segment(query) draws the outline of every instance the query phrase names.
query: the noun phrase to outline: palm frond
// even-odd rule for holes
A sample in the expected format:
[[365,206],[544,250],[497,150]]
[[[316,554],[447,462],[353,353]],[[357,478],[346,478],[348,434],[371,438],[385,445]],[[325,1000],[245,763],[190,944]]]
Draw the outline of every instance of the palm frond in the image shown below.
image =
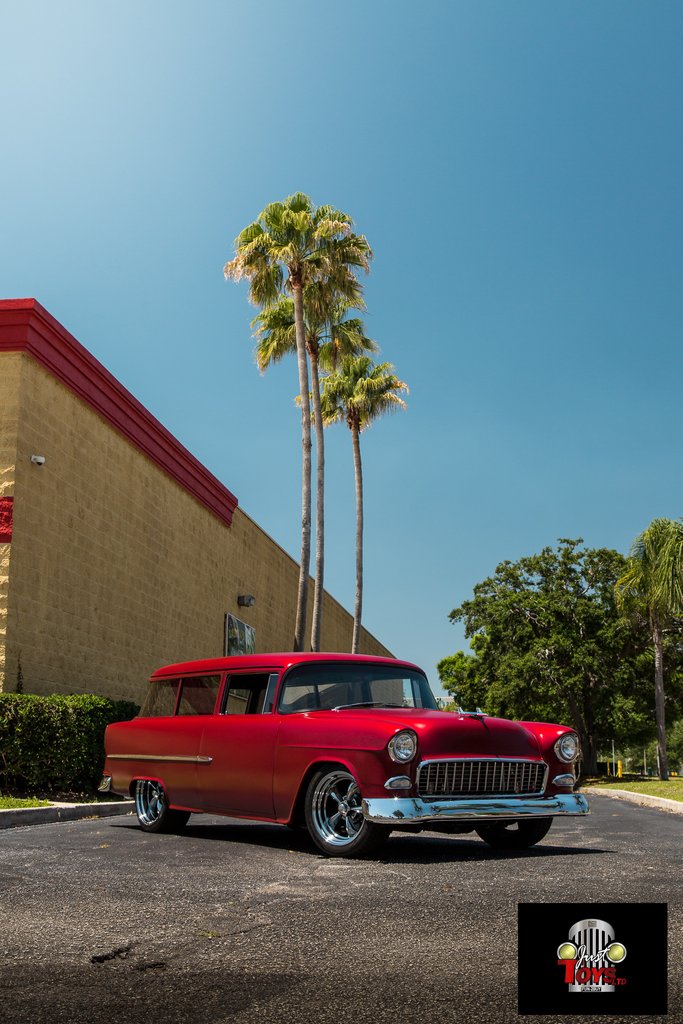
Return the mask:
[[313,211],[313,203],[310,197],[306,194],[302,192],[297,192],[287,197],[283,204],[289,210],[295,213],[303,212],[310,216]]
[[374,364],[368,355],[344,356],[339,369],[322,378],[322,394],[323,418],[326,423],[331,423],[345,418],[350,426],[353,422],[362,430],[367,428],[374,420],[387,413],[406,407],[406,403],[400,396],[399,392],[408,392],[408,386],[393,373],[393,367],[390,363]]
[[626,569],[615,585],[615,595],[618,606],[625,612],[644,608],[664,619],[683,614],[683,521],[659,518],[654,520],[636,539],[632,545]]
[[247,243],[251,242],[259,236],[263,234],[264,230],[261,224],[257,221],[253,222],[242,230],[235,240],[235,245],[236,249],[240,249]]

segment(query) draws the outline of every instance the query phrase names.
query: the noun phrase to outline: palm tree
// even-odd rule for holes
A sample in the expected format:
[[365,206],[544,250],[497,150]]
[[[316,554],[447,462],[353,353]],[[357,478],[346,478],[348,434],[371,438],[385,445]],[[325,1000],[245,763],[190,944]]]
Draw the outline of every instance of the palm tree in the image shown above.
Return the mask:
[[355,266],[368,269],[371,252],[366,239],[351,232],[351,217],[327,205],[315,208],[310,198],[302,193],[295,193],[282,202],[271,203],[235,239],[236,256],[224,266],[225,277],[235,280],[246,278],[249,282],[249,297],[252,302],[263,307],[273,306],[286,290],[292,295],[302,415],[302,536],[296,619],[293,650],[303,650],[306,623],[311,533],[311,423],[303,306],[303,289],[308,283],[341,274],[340,267],[350,274]]
[[[378,351],[376,344],[366,336],[362,319],[348,317],[350,309],[363,307],[361,288],[352,274],[344,284],[348,295],[340,300],[334,281],[321,281],[305,286],[303,298],[306,347],[311,367],[313,417],[316,439],[316,556],[311,637],[311,651],[320,650],[324,578],[324,476],[325,468],[324,435],[320,395],[320,366],[334,369],[340,357]],[[296,350],[293,300],[283,298],[276,304],[266,308],[251,321],[257,342],[256,362],[262,373],[271,364]]]
[[405,407],[405,403],[399,395],[401,391],[408,393],[408,386],[393,373],[393,365],[386,363],[375,365],[367,355],[342,357],[339,368],[323,379],[322,402],[322,413],[325,424],[345,420],[351,432],[354,459],[356,501],[356,586],[352,648],[352,653],[358,653],[360,644],[363,580],[363,487],[360,445],[360,433],[383,414]]
[[666,747],[664,675],[663,643],[665,630],[671,627],[673,619],[683,614],[683,522],[658,517],[635,540],[631,550],[626,570],[615,585],[617,604],[626,613],[647,614],[654,647],[655,675],[655,710],[660,780],[668,780],[668,767]]

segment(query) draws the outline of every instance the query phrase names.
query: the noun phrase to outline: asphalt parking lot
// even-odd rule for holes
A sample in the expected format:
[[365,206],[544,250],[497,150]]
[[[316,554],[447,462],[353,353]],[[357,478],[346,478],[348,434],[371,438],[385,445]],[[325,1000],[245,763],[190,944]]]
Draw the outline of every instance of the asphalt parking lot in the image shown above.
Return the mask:
[[[683,936],[682,817],[593,796],[588,819],[556,821],[545,842],[528,852],[497,854],[476,838],[394,834],[377,861],[330,860],[319,855],[305,838],[281,827],[196,816],[182,836],[143,835],[132,816],[16,828],[0,834],[0,1021],[63,1022],[253,1022],[516,1021],[516,915],[518,902],[628,901],[669,903],[669,1021],[683,1021],[683,988],[677,955]],[[616,1017],[591,1016],[592,1021],[616,1021]],[[526,1019],[560,1022],[558,1017]]]

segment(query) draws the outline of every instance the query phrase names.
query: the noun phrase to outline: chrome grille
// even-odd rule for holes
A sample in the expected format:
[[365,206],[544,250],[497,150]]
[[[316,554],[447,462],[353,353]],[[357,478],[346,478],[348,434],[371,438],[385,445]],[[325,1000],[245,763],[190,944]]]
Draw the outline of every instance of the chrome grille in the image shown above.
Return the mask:
[[508,759],[468,759],[435,760],[422,763],[418,768],[417,787],[419,796],[481,796],[524,795],[542,793],[544,787],[546,764],[542,762]]

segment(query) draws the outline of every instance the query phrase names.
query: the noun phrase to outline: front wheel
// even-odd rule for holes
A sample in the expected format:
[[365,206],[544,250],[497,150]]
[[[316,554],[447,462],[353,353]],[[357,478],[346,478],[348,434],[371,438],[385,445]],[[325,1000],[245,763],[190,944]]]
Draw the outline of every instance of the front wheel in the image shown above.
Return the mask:
[[319,770],[311,780],[306,793],[305,808],[306,826],[313,841],[327,856],[340,857],[352,857],[373,852],[384,842],[390,833],[390,827],[376,824],[365,819],[362,812],[360,789],[354,777],[347,771],[341,768]]
[[517,850],[529,848],[542,840],[550,829],[553,819],[549,817],[532,820],[522,820],[510,822],[499,822],[479,825],[475,830],[482,840],[494,848],[506,850]]
[[175,810],[169,807],[166,795],[160,782],[148,780],[137,780],[135,794],[135,806],[139,824],[142,830],[148,832],[173,832],[181,830],[187,823],[190,816],[190,812]]

